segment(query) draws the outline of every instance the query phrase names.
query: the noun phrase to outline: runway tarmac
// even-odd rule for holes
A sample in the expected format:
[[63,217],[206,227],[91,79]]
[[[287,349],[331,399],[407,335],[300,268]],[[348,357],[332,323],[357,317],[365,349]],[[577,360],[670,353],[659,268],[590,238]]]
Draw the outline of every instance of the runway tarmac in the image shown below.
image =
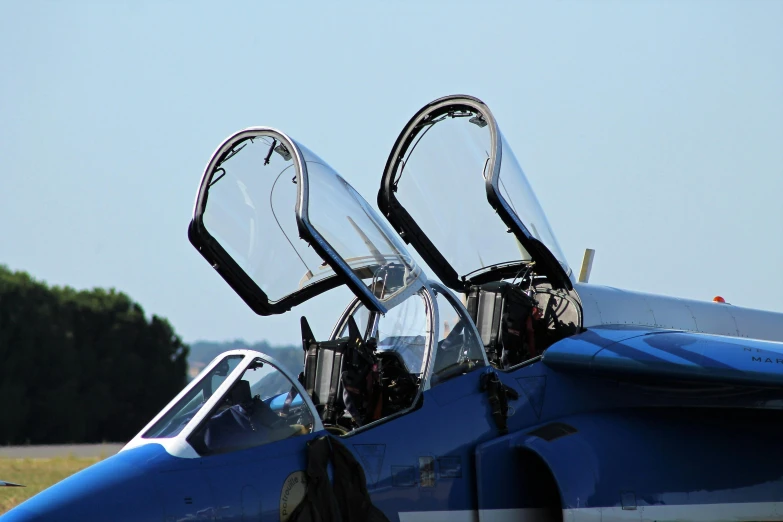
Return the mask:
[[84,444],[62,445],[39,445],[17,446],[0,446],[0,458],[45,458],[66,457],[70,455],[77,457],[108,457],[116,453],[123,447],[125,443],[106,443],[104,444]]

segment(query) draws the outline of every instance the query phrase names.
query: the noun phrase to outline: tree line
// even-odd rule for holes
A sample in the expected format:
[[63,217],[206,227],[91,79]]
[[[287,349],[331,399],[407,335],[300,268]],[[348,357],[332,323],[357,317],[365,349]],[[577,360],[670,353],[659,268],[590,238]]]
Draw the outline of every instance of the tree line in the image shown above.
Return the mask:
[[77,443],[110,441],[123,442],[131,438],[182,389],[186,382],[188,349],[166,319],[154,315],[148,319],[141,306],[123,293],[111,289],[75,290],[68,287],[51,287],[35,280],[26,272],[12,271],[0,264],[0,441],[2,445],[15,444]]
[[191,372],[202,369],[217,356],[229,350],[252,350],[261,352],[272,357],[282,366],[296,376],[303,370],[304,356],[302,345],[280,345],[274,346],[265,341],[250,343],[238,339],[233,341],[220,342],[210,341],[196,341],[191,343],[188,360],[191,367]]

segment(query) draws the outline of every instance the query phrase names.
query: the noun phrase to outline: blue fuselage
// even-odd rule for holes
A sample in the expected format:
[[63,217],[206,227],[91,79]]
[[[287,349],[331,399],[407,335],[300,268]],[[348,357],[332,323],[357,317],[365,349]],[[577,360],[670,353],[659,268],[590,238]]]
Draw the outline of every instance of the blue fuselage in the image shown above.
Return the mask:
[[[556,515],[569,514],[573,520],[589,519],[589,510],[617,510],[621,514],[664,506],[683,508],[726,503],[769,506],[783,501],[783,458],[777,448],[783,434],[783,427],[777,420],[782,403],[779,392],[750,387],[677,386],[652,380],[627,382],[613,378],[556,371],[541,360],[509,372],[499,372],[502,381],[520,393],[508,417],[509,435],[500,436],[492,417],[487,396],[479,390],[480,370],[449,380],[425,392],[419,408],[342,439],[364,467],[373,502],[392,520],[436,520],[450,512],[449,520],[499,520],[502,514],[544,509],[543,500],[557,503]],[[285,517],[292,473],[306,469],[306,442],[323,431],[245,450],[199,458],[178,458],[170,455],[156,442],[124,451],[69,478],[22,504],[2,518],[3,522],[43,520],[93,520],[132,521],[254,520],[275,521]],[[572,337],[552,347],[552,356],[573,350],[579,340]]]

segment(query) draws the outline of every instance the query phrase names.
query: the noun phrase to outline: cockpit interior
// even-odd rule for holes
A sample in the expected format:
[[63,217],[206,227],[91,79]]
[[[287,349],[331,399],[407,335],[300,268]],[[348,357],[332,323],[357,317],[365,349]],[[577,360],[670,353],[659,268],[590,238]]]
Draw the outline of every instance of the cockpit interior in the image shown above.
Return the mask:
[[[552,343],[581,331],[581,304],[572,286],[571,273],[538,202],[487,106],[472,97],[451,97],[431,103],[414,116],[397,139],[384,171],[377,202],[383,218],[334,170],[311,151],[276,129],[255,126],[232,135],[218,148],[204,173],[189,230],[190,241],[251,309],[260,315],[282,314],[316,296],[343,285],[355,295],[326,339],[316,338],[307,317],[301,317],[302,364],[297,373],[266,357],[238,353],[228,355],[203,373],[181,398],[151,424],[142,437],[161,439],[183,435],[199,455],[230,451],[312,432],[322,428],[344,437],[419,407],[426,391],[483,367],[506,371],[537,360]],[[434,275],[428,278],[421,266],[429,268]],[[407,250],[406,243],[414,248],[416,258]]]

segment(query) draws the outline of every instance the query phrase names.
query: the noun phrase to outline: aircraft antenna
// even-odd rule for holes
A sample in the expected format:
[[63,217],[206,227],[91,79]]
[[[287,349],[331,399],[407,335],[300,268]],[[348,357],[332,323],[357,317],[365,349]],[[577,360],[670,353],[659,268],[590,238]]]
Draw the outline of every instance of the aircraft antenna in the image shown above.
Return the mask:
[[589,279],[592,267],[595,251],[594,249],[589,249],[588,247],[585,251],[578,281],[581,283],[587,283]]

